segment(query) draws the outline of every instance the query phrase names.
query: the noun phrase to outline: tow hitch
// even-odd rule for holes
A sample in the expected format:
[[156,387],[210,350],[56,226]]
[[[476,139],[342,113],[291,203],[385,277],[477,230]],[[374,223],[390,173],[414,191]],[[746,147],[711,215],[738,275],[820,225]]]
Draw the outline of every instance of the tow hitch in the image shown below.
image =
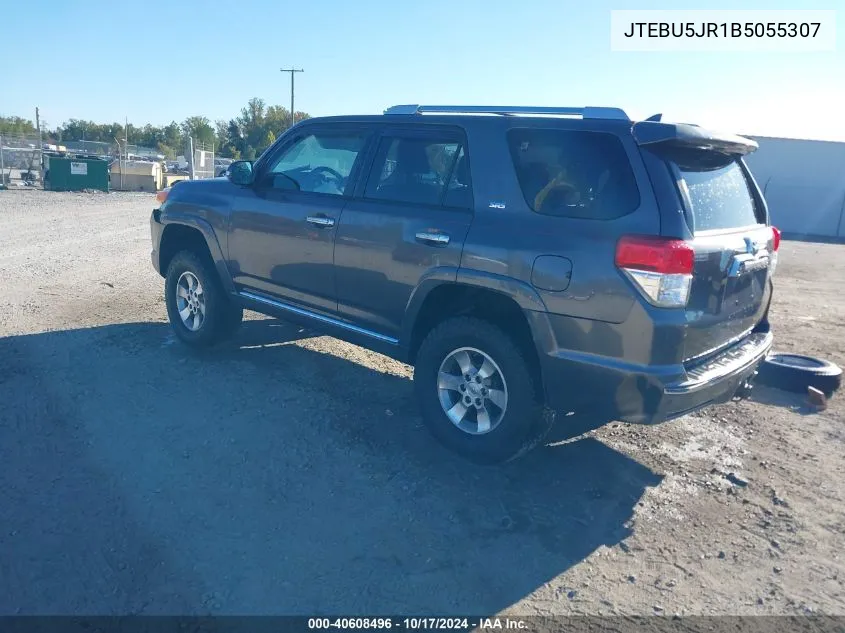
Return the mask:
[[753,387],[753,378],[757,375],[758,371],[756,371],[739,385],[733,397],[733,400],[738,401],[750,398]]

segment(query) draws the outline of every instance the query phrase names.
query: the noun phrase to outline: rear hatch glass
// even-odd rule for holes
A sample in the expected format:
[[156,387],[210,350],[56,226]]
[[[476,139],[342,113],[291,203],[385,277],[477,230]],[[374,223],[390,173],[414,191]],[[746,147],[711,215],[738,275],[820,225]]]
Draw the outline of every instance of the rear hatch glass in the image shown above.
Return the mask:
[[695,159],[689,155],[686,161],[676,163],[681,179],[687,191],[692,222],[692,228],[695,234],[705,231],[732,229],[753,226],[758,223],[754,200],[749,189],[748,182],[742,168],[737,160],[730,160],[726,163],[723,157],[711,154]]
[[695,264],[686,315],[685,358],[691,360],[710,355],[747,335],[764,317],[769,298],[768,279],[773,256],[770,230],[766,225],[765,213],[755,196],[750,173],[737,156],[714,151],[676,147],[663,153],[676,178],[687,222],[694,233]]

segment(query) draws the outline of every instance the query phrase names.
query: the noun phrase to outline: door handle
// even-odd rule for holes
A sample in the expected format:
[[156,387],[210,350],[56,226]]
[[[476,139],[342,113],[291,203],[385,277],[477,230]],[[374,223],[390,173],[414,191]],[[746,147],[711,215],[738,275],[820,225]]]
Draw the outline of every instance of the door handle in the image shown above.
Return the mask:
[[321,215],[319,216],[308,216],[305,220],[309,223],[322,228],[326,228],[334,226],[335,220],[326,216]]
[[445,246],[449,244],[450,240],[450,236],[443,233],[421,232],[417,232],[415,237],[418,242],[434,246]]

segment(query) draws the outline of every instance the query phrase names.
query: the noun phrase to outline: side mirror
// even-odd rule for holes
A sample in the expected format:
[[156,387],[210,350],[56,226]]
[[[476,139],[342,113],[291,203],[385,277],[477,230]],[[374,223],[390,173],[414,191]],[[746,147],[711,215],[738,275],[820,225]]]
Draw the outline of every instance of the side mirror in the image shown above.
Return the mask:
[[251,161],[236,161],[229,166],[227,174],[230,181],[234,184],[242,186],[249,186],[253,184],[254,180],[254,176],[253,165]]

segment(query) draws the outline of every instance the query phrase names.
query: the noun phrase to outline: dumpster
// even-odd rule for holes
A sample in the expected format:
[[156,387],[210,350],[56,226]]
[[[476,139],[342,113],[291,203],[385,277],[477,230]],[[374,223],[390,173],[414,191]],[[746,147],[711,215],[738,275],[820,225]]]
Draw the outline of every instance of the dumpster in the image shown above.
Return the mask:
[[105,160],[88,157],[52,156],[44,155],[44,180],[46,189],[57,191],[79,191],[85,189],[94,189],[109,192],[109,181],[108,164]]

